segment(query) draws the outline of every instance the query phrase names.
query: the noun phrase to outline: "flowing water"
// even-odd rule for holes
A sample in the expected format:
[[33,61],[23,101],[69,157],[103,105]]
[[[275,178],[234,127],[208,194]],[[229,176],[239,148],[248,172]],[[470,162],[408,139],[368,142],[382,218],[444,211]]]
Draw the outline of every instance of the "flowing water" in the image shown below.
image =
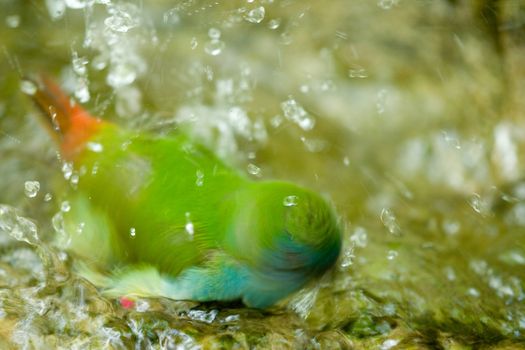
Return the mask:
[[[227,1],[57,0],[33,1],[0,0],[0,348],[47,349],[435,349],[525,349],[525,98],[525,4],[522,0],[434,1],[398,0],[259,0]],[[92,113],[125,126],[163,134],[183,130],[209,145],[226,161],[255,179],[280,178],[316,189],[332,201],[345,225],[344,249],[336,267],[320,281],[295,294],[272,310],[250,310],[238,304],[202,304],[159,299],[141,299],[130,305],[102,297],[94,287],[71,271],[72,258],[50,244],[63,233],[59,218],[69,205],[53,190],[64,177],[73,184],[79,177],[60,165],[55,146],[38,122],[37,111],[25,94],[35,88],[20,78],[43,73],[55,78]]]

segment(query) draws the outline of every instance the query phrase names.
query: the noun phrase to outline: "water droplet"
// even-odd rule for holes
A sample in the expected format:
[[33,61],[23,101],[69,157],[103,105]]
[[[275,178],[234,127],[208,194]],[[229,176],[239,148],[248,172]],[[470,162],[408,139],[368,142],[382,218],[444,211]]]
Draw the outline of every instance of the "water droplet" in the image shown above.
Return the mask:
[[350,161],[349,157],[345,156],[343,159],[343,164],[348,167],[350,165]]
[[9,15],[11,16],[7,16],[5,22],[6,20],[6,25],[10,28],[17,28],[20,24],[20,16],[18,15]]
[[346,268],[347,268],[353,264],[355,258],[354,249],[355,246],[353,244],[352,246],[345,250],[343,254],[343,256],[341,260],[340,266],[345,269]]
[[208,312],[203,310],[191,310],[187,312],[188,317],[194,320],[195,320],[208,323],[212,323],[215,319],[218,314],[218,310],[214,309],[213,309]]
[[273,30],[278,29],[281,23],[281,19],[273,19],[268,22],[268,28]]
[[33,82],[29,80],[22,80],[20,84],[20,88],[22,92],[28,95],[33,95],[36,93],[37,89],[37,87],[34,82]]
[[379,0],[377,4],[379,7],[385,10],[389,10],[391,9],[398,4],[399,0]]
[[383,208],[381,212],[380,218],[383,224],[388,230],[391,234],[396,235],[400,235],[401,231],[396,219],[396,218],[392,211],[386,208]]
[[476,289],[474,288],[470,288],[467,290],[467,294],[471,296],[476,297],[476,298],[480,296],[480,292]]
[[82,222],[78,224],[76,229],[76,233],[78,234],[82,234],[83,231],[85,227],[85,223],[83,222]]
[[78,57],[78,56],[77,52],[73,52],[72,66],[75,73],[79,75],[84,75],[86,72],[86,65],[90,62],[84,57]]
[[46,193],[44,197],[44,201],[47,202],[51,201],[51,200],[53,197],[51,193]]
[[350,68],[348,74],[350,78],[354,78],[363,79],[368,77],[368,75],[365,69],[360,67],[356,67],[358,68]]
[[37,181],[26,181],[24,185],[24,191],[26,196],[30,198],[33,198],[37,196],[38,192],[40,189],[40,183]]
[[281,108],[283,111],[286,118],[300,126],[302,129],[307,131],[312,129],[315,125],[315,119],[307,113],[301,105],[297,101],[290,97],[289,99],[281,103]]
[[356,227],[355,231],[354,232],[350,238],[351,242],[353,242],[354,243],[356,247],[366,247],[367,243],[367,231],[362,227]]
[[103,150],[103,145],[99,143],[93,142],[87,142],[86,145],[87,149],[88,149],[93,152],[98,153],[102,152]]
[[380,349],[381,350],[389,350],[397,346],[400,341],[399,339],[387,339],[381,344]]
[[106,79],[107,82],[111,87],[118,88],[128,85],[134,82],[137,77],[137,73],[131,65],[124,63],[120,63],[111,67],[111,69]]
[[288,195],[290,196],[286,196],[283,200],[283,204],[285,207],[289,207],[296,206],[298,203],[298,196],[294,195]]
[[445,219],[442,224],[443,229],[446,234],[452,236],[452,235],[456,235],[459,231],[461,227],[460,223],[456,221],[447,219]]
[[67,7],[74,9],[81,9],[85,8],[88,2],[88,0],[64,0]]
[[5,205],[0,205],[0,230],[5,232],[17,240],[26,242],[30,244],[38,244],[39,240],[37,229],[36,225],[30,220],[24,217],[18,215],[17,211],[15,208]]
[[61,209],[60,207],[61,212],[69,212],[71,208],[70,203],[67,201],[63,201],[61,204]]
[[87,79],[83,78],[81,78],[77,80],[75,89],[74,93],[76,98],[82,103],[84,103],[88,102],[90,98],[90,94],[89,92]]
[[206,53],[212,56],[216,56],[220,54],[224,48],[226,44],[222,41],[215,39],[212,40],[207,42],[205,45],[204,49]]
[[178,9],[177,8],[173,8],[164,13],[163,20],[165,24],[170,25],[175,25],[179,23],[180,23],[180,17],[178,13]]
[[104,69],[105,68],[106,68],[108,61],[106,56],[102,54],[97,56],[92,60],[92,63],[91,63],[94,69],[99,70],[99,71]]
[[293,297],[288,306],[304,319],[306,319],[310,313],[315,304],[320,289],[318,285],[312,288],[304,288]]
[[66,5],[64,1],[65,0],[47,0],[45,1],[48,12],[52,20],[57,20],[61,18],[64,14],[66,9]]
[[215,28],[210,28],[208,31],[208,35],[210,39],[215,40],[219,40],[221,36],[221,31],[219,29]]
[[130,235],[132,238],[136,236],[136,229],[133,227],[131,227],[129,233],[130,231]]
[[150,305],[146,300],[142,300],[140,299],[136,301],[135,306],[135,310],[138,312],[145,312],[149,310],[150,306]]
[[69,162],[64,162],[61,169],[65,179],[68,180],[70,179],[72,174],[73,174],[73,164]]
[[261,6],[247,12],[245,16],[244,17],[246,21],[253,23],[258,23],[262,22],[265,16],[265,7]]
[[261,168],[259,167],[254,164],[251,163],[247,165],[247,170],[249,174],[256,176],[260,176],[261,174]]
[[379,115],[384,113],[386,109],[387,97],[387,90],[385,89],[381,89],[378,93],[376,99],[376,109]]
[[389,250],[387,254],[387,259],[389,260],[393,260],[398,256],[398,252],[394,250]]
[[197,170],[196,173],[196,177],[197,177],[196,181],[196,185],[200,187],[201,186],[203,185],[204,174],[201,170]]
[[488,216],[490,213],[490,204],[478,194],[474,193],[469,199],[469,204],[475,212],[483,216]]
[[191,41],[190,42],[190,46],[192,50],[195,50],[196,49],[198,45],[198,41],[196,37],[192,37]]
[[112,15],[104,20],[104,24],[109,28],[114,31],[123,33],[127,32],[131,29],[137,27],[140,23],[139,11],[137,7],[133,4],[129,3],[124,3],[116,7],[110,8],[109,13]]
[[186,221],[185,230],[187,234],[191,237],[193,237],[194,233],[194,226],[190,218],[190,213],[188,212],[185,213]]

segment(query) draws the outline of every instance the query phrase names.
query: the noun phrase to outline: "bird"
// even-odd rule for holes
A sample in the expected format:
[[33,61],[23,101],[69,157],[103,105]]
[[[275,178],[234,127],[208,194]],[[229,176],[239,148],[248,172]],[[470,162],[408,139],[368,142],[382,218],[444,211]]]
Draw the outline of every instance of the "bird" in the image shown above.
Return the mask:
[[342,225],[331,203],[312,190],[281,180],[252,180],[238,169],[228,165],[208,148],[181,131],[164,134],[125,128],[107,120],[93,116],[69,96],[50,77],[40,76],[27,81],[35,87],[29,94],[41,112],[43,123],[55,141],[65,178],[77,174],[74,184],[61,178],[55,190],[67,201],[67,210],[61,211],[62,227],[68,238],[59,245],[79,261],[77,271],[109,297],[162,297],[178,300],[226,302],[240,300],[246,307],[264,309],[270,307],[319,278],[332,268],[340,254],[342,243]]

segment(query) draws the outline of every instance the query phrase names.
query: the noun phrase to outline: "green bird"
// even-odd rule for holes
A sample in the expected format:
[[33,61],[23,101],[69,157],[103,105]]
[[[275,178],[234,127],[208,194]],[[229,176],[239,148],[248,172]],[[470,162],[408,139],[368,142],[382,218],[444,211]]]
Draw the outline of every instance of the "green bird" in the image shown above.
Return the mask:
[[228,166],[205,147],[183,133],[165,136],[125,129],[92,116],[65,94],[49,79],[41,78],[32,97],[46,117],[46,123],[59,144],[65,177],[76,180],[62,194],[69,204],[63,214],[63,230],[69,235],[63,247],[83,262],[80,272],[110,296],[160,296],[178,300],[211,301],[242,300],[247,307],[266,308],[319,277],[335,263],[341,251],[341,226],[332,208],[319,194],[288,182],[276,181],[254,181]]

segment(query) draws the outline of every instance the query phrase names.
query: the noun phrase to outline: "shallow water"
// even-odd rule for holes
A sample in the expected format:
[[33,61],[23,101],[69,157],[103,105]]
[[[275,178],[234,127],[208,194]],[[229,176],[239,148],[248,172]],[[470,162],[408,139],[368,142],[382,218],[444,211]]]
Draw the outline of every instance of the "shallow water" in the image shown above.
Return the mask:
[[[260,0],[238,1],[125,1],[53,0],[28,2],[1,0],[0,5],[0,283],[0,348],[96,348],[213,349],[217,348],[298,349],[416,349],[523,348],[525,339],[525,195],[524,42],[525,5],[519,1],[351,1]],[[93,113],[122,125],[165,134],[181,128],[217,151],[219,155],[254,178],[288,179],[315,189],[330,198],[345,224],[345,247],[337,266],[331,273],[270,311],[249,310],[238,304],[203,304],[154,299],[139,300],[129,309],[101,296],[96,289],[71,271],[72,258],[50,245],[59,228],[52,218],[64,205],[53,189],[62,174],[54,145],[38,123],[37,112],[23,92],[19,77],[41,72],[54,76]]]

